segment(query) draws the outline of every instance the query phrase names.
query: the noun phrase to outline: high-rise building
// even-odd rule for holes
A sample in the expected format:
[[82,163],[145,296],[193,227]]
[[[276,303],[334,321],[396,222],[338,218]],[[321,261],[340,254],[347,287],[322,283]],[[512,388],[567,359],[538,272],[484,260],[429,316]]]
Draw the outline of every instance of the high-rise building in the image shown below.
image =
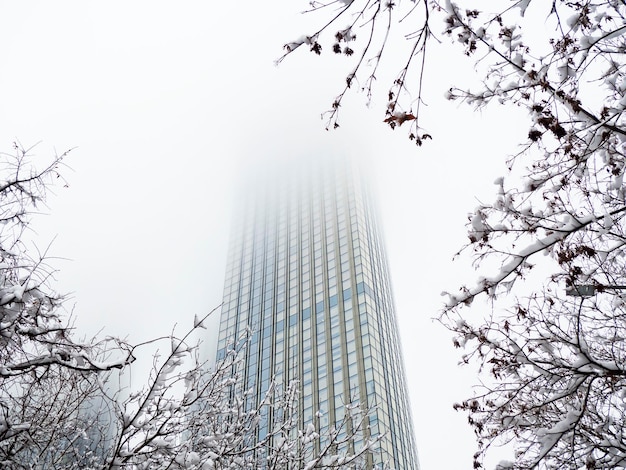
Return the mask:
[[371,198],[363,179],[347,161],[335,162],[328,164],[309,164],[281,170],[274,167],[252,184],[235,221],[228,259],[218,346],[218,358],[222,357],[230,340],[249,327],[253,335],[245,353],[244,388],[255,390],[259,402],[273,380],[282,385],[298,379],[300,386],[299,418],[302,426],[323,413],[325,427],[342,420],[346,403],[356,401],[371,409],[368,434],[382,436],[377,454],[370,458],[369,467],[374,468],[384,462],[396,470],[418,469],[418,464],[398,331],[384,248]]

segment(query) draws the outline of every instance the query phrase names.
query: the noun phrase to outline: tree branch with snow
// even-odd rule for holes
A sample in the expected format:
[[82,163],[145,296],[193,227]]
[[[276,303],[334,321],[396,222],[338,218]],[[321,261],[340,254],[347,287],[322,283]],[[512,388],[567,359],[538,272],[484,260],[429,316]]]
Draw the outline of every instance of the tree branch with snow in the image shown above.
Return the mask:
[[[612,0],[585,2],[514,0],[495,2],[418,0],[414,2],[342,2],[341,18],[356,18],[352,31],[367,38],[351,46],[358,58],[367,53],[369,41],[380,41],[407,59],[396,82],[391,87],[385,123],[395,128],[410,121],[409,137],[421,145],[428,136],[419,103],[430,91],[422,87],[429,72],[426,52],[435,35],[448,38],[466,56],[474,58],[476,85],[465,85],[458,76],[445,96],[477,108],[496,105],[528,111],[528,131],[516,155],[506,156],[507,174],[497,179],[494,202],[481,204],[468,217],[468,243],[461,252],[470,256],[479,275],[478,281],[448,293],[440,320],[453,334],[453,344],[463,351],[461,363],[477,363],[482,373],[478,393],[456,405],[466,413],[480,445],[473,466],[480,469],[491,445],[513,443],[517,450],[511,460],[501,462],[499,468],[621,468],[626,466],[625,418],[626,366],[625,296],[626,194],[624,175],[626,168],[626,3]],[[391,13],[392,23],[369,21],[378,8]],[[583,293],[586,285],[591,297],[569,297],[566,292]],[[317,13],[330,12],[331,4],[318,4]],[[380,55],[374,57],[372,71],[379,72]],[[330,27],[327,23],[316,40],[319,44]],[[402,30],[416,31],[413,35],[394,35]],[[358,69],[357,77],[367,77],[367,70]],[[405,36],[405,42],[389,39]],[[387,61],[385,67],[397,66]]]

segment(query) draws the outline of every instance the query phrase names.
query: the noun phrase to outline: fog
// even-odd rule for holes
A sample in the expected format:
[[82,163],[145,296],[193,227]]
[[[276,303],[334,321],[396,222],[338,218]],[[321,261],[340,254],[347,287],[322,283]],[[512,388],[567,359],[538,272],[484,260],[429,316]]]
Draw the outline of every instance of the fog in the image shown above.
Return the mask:
[[[434,140],[418,150],[401,129],[392,131],[382,123],[384,102],[365,107],[365,97],[357,93],[345,100],[340,129],[326,132],[321,116],[342,86],[341,58],[317,57],[302,51],[275,67],[283,43],[298,35],[307,19],[298,14],[302,6],[283,0],[269,4],[248,1],[235,3],[177,2],[14,2],[5,4],[0,22],[0,55],[5,71],[0,77],[0,146],[6,152],[16,139],[41,161],[70,149],[63,175],[69,187],[58,186],[33,225],[33,237],[41,248],[50,245],[58,291],[72,293],[68,305],[79,333],[116,335],[137,341],[191,327],[194,316],[206,313],[221,302],[225,261],[233,204],[242,172],[271,158],[297,159],[304,155],[345,153],[370,161],[381,213],[403,343],[420,461],[423,469],[470,468],[474,437],[463,415],[454,412],[451,404],[471,394],[472,371],[457,367],[458,356],[446,331],[433,320],[442,305],[440,292],[476,278],[466,259],[453,264],[452,257],[466,241],[464,223],[480,199],[489,200],[494,193],[493,179],[505,171],[504,158],[525,133],[518,116],[495,109],[479,113],[443,99],[444,91],[460,76],[471,73],[471,64],[441,45],[430,65],[425,123]],[[209,328],[207,342],[214,340],[217,330]]]

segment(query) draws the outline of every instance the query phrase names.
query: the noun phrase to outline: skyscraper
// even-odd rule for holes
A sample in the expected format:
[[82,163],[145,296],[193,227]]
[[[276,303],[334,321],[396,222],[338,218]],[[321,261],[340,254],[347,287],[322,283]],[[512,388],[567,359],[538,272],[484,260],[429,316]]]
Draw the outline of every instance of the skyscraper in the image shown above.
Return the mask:
[[311,163],[288,169],[270,168],[250,189],[235,221],[228,258],[217,357],[223,356],[228,343],[246,328],[251,328],[252,338],[246,351],[244,377],[246,389],[254,389],[259,402],[273,380],[281,385],[298,379],[301,389],[298,418],[303,426],[321,410],[325,427],[342,420],[345,403],[356,401],[372,409],[369,418],[371,436],[383,434],[378,451],[370,463],[372,468],[384,461],[397,470],[417,469],[418,465],[394,307],[385,255],[373,205],[365,183],[348,162],[341,160],[325,164]]

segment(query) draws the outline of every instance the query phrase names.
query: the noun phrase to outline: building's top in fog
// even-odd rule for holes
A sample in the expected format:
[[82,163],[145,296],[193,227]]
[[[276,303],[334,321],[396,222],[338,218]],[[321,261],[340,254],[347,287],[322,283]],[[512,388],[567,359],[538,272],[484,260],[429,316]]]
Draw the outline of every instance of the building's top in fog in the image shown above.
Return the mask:
[[240,211],[235,218],[227,267],[217,356],[223,354],[229,341],[247,328],[252,328],[252,337],[245,356],[245,388],[254,390],[259,402],[273,381],[283,385],[298,379],[301,390],[299,409],[302,427],[322,414],[319,426],[325,429],[342,421],[346,403],[357,402],[371,409],[368,428],[355,436],[353,444],[357,446],[374,436],[382,435],[377,453],[369,457],[368,468],[385,463],[398,470],[418,469],[418,465],[397,325],[384,249],[373,205],[363,179],[349,161],[318,160],[304,164],[268,165],[257,173],[256,181],[247,180]]

